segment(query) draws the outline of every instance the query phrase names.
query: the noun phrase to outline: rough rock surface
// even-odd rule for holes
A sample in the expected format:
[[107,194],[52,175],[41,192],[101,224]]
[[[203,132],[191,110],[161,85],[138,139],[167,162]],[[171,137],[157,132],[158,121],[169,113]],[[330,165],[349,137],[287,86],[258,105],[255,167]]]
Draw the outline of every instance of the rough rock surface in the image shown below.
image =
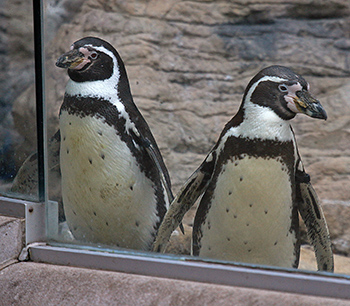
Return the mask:
[[[218,137],[225,123],[234,115],[240,103],[245,86],[260,69],[271,64],[282,64],[293,68],[310,82],[311,90],[327,110],[328,118],[326,122],[299,115],[293,122],[301,155],[312,182],[324,206],[333,240],[335,252],[350,255],[350,228],[345,217],[349,212],[350,187],[350,110],[348,97],[350,93],[350,4],[347,0],[319,1],[306,0],[288,1],[269,1],[255,0],[247,1],[147,1],[134,0],[128,1],[86,0],[81,2],[80,11],[60,26],[56,34],[50,37],[47,58],[47,95],[49,135],[53,135],[58,123],[57,117],[67,79],[66,74],[54,66],[57,57],[68,49],[71,43],[80,38],[89,35],[101,37],[116,47],[125,62],[135,101],[151,127],[169,169],[175,193],[201,162]],[[33,88],[29,88],[17,100],[12,108],[17,131],[26,139],[26,147],[31,148],[33,129]],[[187,223],[191,223],[192,210],[189,214]]]

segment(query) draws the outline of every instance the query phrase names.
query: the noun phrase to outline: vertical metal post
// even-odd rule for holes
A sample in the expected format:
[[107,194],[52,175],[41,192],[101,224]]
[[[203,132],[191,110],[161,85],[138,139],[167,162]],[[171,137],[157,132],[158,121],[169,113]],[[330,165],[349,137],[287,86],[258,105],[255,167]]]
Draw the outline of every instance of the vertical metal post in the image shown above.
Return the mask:
[[46,149],[46,143],[45,104],[45,85],[44,62],[44,53],[43,30],[43,7],[42,0],[33,0],[33,9],[34,31],[34,41],[35,63],[35,88],[36,102],[37,136],[38,172],[38,192],[39,202],[47,202],[47,192]]

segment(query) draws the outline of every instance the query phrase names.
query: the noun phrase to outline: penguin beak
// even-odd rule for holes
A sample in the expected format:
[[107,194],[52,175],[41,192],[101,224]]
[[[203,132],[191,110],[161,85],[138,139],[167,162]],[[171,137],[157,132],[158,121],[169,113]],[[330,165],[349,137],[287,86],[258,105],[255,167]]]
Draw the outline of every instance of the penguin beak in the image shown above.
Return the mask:
[[311,117],[325,120],[327,119],[327,115],[324,109],[320,103],[317,99],[313,98],[307,90],[303,89],[304,90],[297,91],[293,99],[295,106],[300,113],[303,113]]
[[81,53],[78,49],[72,49],[59,57],[56,63],[56,66],[61,68],[65,68],[77,70],[80,69],[85,66],[85,64],[90,60],[86,59],[85,54]]

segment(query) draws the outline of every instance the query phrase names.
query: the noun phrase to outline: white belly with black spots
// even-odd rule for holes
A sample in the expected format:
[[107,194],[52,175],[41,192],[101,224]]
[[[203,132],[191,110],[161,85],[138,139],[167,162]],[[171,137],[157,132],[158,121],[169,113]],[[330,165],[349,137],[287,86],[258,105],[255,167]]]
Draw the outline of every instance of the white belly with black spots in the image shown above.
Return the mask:
[[159,218],[156,214],[156,198],[152,181],[142,173],[125,142],[121,141],[114,128],[104,123],[102,119],[87,117],[80,118],[63,111],[60,117],[61,143],[60,158],[62,177],[62,193],[65,212],[68,224],[75,238],[83,241],[117,246],[136,249],[147,249],[153,241],[154,227]]
[[292,200],[292,190],[289,175],[286,168],[280,161],[275,159],[251,158],[246,157],[240,160],[229,161],[224,167],[219,176],[209,212],[205,222],[202,226],[202,234],[200,256],[228,260],[258,264],[288,267],[292,267],[295,261],[295,248],[296,238],[295,231],[291,232]]

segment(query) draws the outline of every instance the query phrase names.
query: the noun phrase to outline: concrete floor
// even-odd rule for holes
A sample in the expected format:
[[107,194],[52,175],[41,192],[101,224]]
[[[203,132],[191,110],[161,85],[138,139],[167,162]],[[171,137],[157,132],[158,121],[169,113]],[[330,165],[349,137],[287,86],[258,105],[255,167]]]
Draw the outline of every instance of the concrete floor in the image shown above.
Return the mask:
[[18,262],[17,258],[23,244],[23,220],[5,217],[0,217],[0,306],[15,305],[121,305],[188,305],[194,306],[213,305],[232,305],[236,306],[247,305],[267,305],[271,306],[278,305],[298,305],[337,306],[350,305],[350,300],[343,300],[261,290],[201,283],[114,272],[29,262]]

